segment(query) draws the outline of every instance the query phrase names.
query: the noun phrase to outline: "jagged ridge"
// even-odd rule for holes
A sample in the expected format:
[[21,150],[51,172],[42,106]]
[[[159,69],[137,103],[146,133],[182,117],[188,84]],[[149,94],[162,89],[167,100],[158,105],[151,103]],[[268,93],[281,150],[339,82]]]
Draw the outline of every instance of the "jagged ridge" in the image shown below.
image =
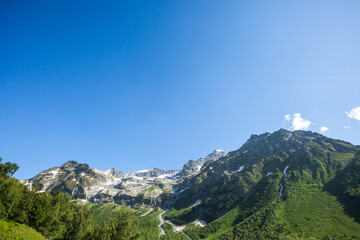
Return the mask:
[[[222,150],[216,150],[212,153],[196,161],[191,160],[184,165],[182,171],[174,170],[163,170],[156,168],[152,168],[138,171],[134,173],[129,173],[125,174],[113,168],[105,171],[90,168],[89,164],[81,164],[75,161],[69,161],[59,167],[55,167],[44,171],[29,180],[23,181],[31,188],[34,186],[38,187],[40,192],[47,191],[60,191],[68,193],[74,199],[78,199],[98,203],[103,203],[114,202],[131,206],[138,205],[156,205],[157,200],[160,204],[160,199],[156,200],[161,194],[173,192],[173,185],[185,178],[189,177],[200,171],[202,165],[207,161],[213,161],[227,154]],[[194,161],[196,164],[191,165]]]

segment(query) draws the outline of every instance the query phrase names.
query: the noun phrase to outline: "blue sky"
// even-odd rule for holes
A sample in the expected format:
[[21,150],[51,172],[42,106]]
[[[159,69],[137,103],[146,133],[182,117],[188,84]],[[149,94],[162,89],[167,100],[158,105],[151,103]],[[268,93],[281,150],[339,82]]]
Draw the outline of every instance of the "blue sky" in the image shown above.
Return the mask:
[[360,56],[360,1],[162,1],[59,1],[1,1],[0,6],[0,122],[0,155],[4,161],[17,162],[21,166],[15,177],[22,179],[29,178],[47,168],[60,165],[69,160],[75,160],[103,170],[114,167],[125,172],[154,167],[165,169],[180,169],[187,160],[196,159],[216,149],[233,150],[238,148],[254,133],[273,132],[280,128],[293,129],[306,129],[319,132],[321,127],[326,127],[324,135],[360,144]]

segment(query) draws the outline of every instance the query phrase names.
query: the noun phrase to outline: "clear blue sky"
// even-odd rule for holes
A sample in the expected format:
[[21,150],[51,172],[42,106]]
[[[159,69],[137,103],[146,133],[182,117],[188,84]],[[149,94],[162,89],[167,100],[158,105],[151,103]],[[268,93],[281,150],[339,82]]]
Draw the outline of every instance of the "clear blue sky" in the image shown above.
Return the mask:
[[[154,167],[165,169],[180,169],[187,160],[196,159],[216,149],[233,150],[238,148],[254,133],[272,132],[281,128],[291,129],[295,117],[301,126],[317,132],[324,126],[328,128],[324,135],[360,144],[360,123],[354,110],[352,119],[346,114],[360,105],[360,1],[287,1],[192,1],[97,1],[8,1],[0,2],[0,155],[4,160],[18,163],[21,167],[15,176],[21,179],[30,178],[42,170],[59,165],[69,160],[76,160],[102,170],[114,167],[125,172]],[[290,114],[289,121],[284,120],[285,114]]]

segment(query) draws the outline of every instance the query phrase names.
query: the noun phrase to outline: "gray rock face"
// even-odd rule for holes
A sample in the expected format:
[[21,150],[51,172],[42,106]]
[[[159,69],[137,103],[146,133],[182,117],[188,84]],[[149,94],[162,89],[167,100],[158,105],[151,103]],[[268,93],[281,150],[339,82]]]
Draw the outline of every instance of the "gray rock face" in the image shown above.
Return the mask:
[[182,177],[189,176],[190,176],[196,173],[197,172],[199,172],[204,163],[204,160],[202,159],[200,159],[196,161],[192,160],[189,160],[186,164],[185,163],[182,170],[180,174]]

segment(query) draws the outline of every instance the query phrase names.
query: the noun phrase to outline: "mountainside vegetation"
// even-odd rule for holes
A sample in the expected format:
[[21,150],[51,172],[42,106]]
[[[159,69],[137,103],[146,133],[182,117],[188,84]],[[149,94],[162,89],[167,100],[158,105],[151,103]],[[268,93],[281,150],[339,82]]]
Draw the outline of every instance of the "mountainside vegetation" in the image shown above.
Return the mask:
[[[205,169],[191,179],[191,183],[184,184],[184,194],[178,198],[172,208],[164,216],[175,223],[182,224],[193,221],[197,217],[209,222],[205,227],[189,227],[184,230],[193,239],[282,239],[291,238],[340,239],[360,239],[359,206],[360,202],[357,193],[360,183],[359,172],[359,147],[342,141],[327,138],[319,134],[301,131],[289,132],[285,130],[280,130],[272,134],[253,135],[239,150],[232,152],[215,162],[208,163]],[[196,206],[190,205],[197,199],[203,199],[202,203]],[[281,181],[283,185],[283,195],[279,195]],[[283,172],[287,169],[287,177]]]

